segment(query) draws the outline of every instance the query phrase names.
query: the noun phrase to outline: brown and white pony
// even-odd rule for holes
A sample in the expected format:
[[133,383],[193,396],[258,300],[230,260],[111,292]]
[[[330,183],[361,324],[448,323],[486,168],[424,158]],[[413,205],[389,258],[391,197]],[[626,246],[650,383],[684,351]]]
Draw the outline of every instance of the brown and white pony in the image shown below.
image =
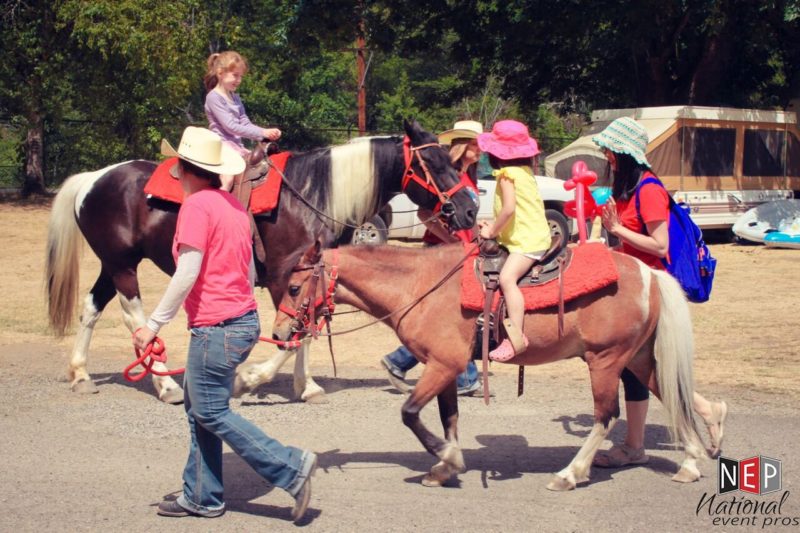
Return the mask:
[[[585,442],[569,465],[555,475],[547,487],[552,490],[568,490],[588,480],[593,457],[619,417],[619,379],[626,366],[663,402],[675,437],[684,447],[686,456],[674,480],[688,483],[701,477],[696,461],[706,454],[692,414],[693,382],[692,376],[693,342],[689,308],[679,284],[667,273],[652,270],[631,256],[611,252],[620,277],[616,283],[566,303],[563,336],[558,336],[558,309],[552,308],[525,314],[525,331],[530,341],[528,349],[508,362],[515,365],[535,365],[580,356],[588,366],[594,403],[594,426]],[[460,244],[424,249],[385,246],[371,247],[348,247],[320,252],[319,244],[310,248],[292,274],[274,323],[273,336],[282,340],[307,329],[292,316],[304,300],[325,306],[326,296],[319,294],[329,283],[309,283],[312,279],[329,278],[334,265],[338,276],[335,303],[349,304],[379,318],[401,309],[384,320],[396,332],[401,342],[426,365],[421,377],[402,407],[402,422],[412,430],[427,451],[439,459],[422,482],[435,487],[465,468],[457,437],[458,414],[455,377],[464,370],[472,351],[478,312],[463,309],[460,303],[460,268],[436,290],[422,297],[463,259],[464,251]],[[436,396],[446,439],[439,438],[425,427],[418,413]],[[408,309],[402,307],[423,297]],[[311,285],[319,289],[310,294]]]
[[[311,244],[321,237],[326,245],[333,244],[343,228],[342,223],[357,225],[372,217],[394,195],[404,191],[418,205],[432,209],[437,202],[449,203],[442,210],[450,215],[449,224],[459,228],[472,227],[477,211],[475,200],[466,189],[458,189],[459,177],[436,138],[413,121],[404,123],[407,136],[378,138],[296,154],[289,158],[284,170],[285,178],[276,209],[269,216],[256,216],[256,225],[267,251],[265,264],[257,263],[258,285],[267,288],[275,304],[281,300],[292,268]],[[74,175],[65,181],[54,201],[50,217],[45,271],[50,324],[57,334],[64,335],[71,323],[78,296],[78,252],[82,234],[101,262],[101,272],[84,301],[74,347],[69,361],[69,377],[73,391],[88,393],[98,392],[86,367],[92,330],[103,310],[115,294],[119,295],[126,326],[132,331],[145,324],[146,319],[139,293],[137,267],[144,258],[150,259],[169,276],[175,271],[171,248],[179,205],[146,197],[143,190],[157,163],[139,160],[117,164],[98,171]],[[159,399],[172,403],[183,401],[183,391],[171,377],[154,376],[153,380]],[[323,390],[311,380],[308,395]],[[167,370],[163,363],[155,363],[154,370]],[[284,361],[288,355],[281,350],[277,357]],[[444,198],[442,191],[451,193]]]

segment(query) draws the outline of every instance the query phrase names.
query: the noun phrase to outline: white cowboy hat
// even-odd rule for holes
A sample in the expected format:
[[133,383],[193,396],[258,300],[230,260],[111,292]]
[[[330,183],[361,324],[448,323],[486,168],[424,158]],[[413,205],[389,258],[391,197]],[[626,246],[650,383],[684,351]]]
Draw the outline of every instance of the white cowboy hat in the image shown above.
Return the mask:
[[[184,130],[178,149],[174,149],[165,138],[161,142],[161,153],[166,156],[179,158],[211,172],[219,174],[235,175],[245,170],[245,160],[231,147],[225,144],[217,134],[205,128],[190,126]],[[177,177],[177,163],[169,170],[173,176]]]
[[440,144],[446,145],[450,145],[453,140],[462,138],[469,139],[475,139],[479,134],[483,133],[483,127],[480,122],[472,120],[464,120],[455,122],[454,127],[439,134],[438,139]]

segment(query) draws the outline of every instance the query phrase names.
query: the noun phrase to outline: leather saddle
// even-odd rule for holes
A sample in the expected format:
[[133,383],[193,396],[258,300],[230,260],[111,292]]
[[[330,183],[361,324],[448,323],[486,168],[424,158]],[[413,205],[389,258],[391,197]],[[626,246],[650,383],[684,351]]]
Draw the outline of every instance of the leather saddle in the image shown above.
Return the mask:
[[[572,252],[570,248],[563,246],[563,238],[560,234],[552,238],[550,247],[541,259],[535,262],[530,271],[518,281],[518,286],[522,288],[540,285],[550,281],[558,276],[560,271],[566,269],[571,260]],[[475,262],[475,273],[482,286],[486,287],[489,277],[493,274],[499,274],[510,253],[493,240],[487,240],[481,244],[479,260]]]
[[[250,190],[257,188],[265,182],[269,167],[268,157],[281,151],[276,142],[259,142],[246,159],[246,167],[240,179],[236,180],[241,184],[250,183]],[[249,204],[249,195],[246,199],[248,203],[243,203],[244,206]],[[236,182],[233,189],[236,190]],[[237,198],[242,199],[237,194]]]
[[266,260],[266,253],[264,244],[256,227],[254,218],[250,208],[250,201],[252,190],[265,183],[270,166],[268,157],[280,151],[277,143],[260,141],[245,160],[246,164],[244,172],[234,177],[234,182],[231,192],[248,211],[250,219],[256,257],[263,264]]

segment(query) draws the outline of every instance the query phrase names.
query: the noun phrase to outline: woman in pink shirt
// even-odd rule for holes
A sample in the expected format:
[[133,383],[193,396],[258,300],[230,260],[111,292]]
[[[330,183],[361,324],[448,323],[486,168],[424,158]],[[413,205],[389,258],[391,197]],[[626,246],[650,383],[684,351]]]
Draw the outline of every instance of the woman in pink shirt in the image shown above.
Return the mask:
[[310,498],[310,478],[317,466],[317,456],[313,452],[284,445],[263,433],[259,428],[230,409],[229,402],[237,367],[246,360],[259,337],[260,327],[253,290],[255,275],[249,217],[244,208],[229,192],[220,189],[220,173],[235,174],[244,171],[244,160],[216,134],[204,128],[187,127],[177,151],[163,140],[162,154],[180,158],[170,172],[181,181],[185,196],[179,212],[173,247],[176,270],[159,304],[144,326],[135,332],[133,342],[142,351],[153,340],[159,329],[173,318],[183,302],[191,335],[184,379],[185,405],[191,436],[189,455],[183,474],[183,493],[175,500],[164,500],[158,505],[157,514],[174,517],[191,516],[217,517],[224,513],[222,462],[222,442],[226,443],[260,475],[295,498],[292,516],[297,522],[306,511]]
[[[207,91],[204,108],[209,122],[209,129],[220,136],[224,142],[235,150],[244,158],[249,151],[244,147],[242,139],[260,140],[264,138],[276,142],[281,136],[281,131],[276,128],[264,128],[254,125],[247,116],[244,106],[236,91],[248,69],[246,60],[234,50],[211,54],[207,61],[207,71],[203,80]],[[223,190],[231,190],[233,175],[222,174],[221,176]]]

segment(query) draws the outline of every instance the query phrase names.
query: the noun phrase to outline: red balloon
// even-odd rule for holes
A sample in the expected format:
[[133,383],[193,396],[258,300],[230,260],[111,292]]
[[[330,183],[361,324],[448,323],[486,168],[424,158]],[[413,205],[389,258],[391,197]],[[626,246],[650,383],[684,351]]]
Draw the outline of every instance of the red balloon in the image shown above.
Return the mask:
[[572,166],[571,173],[573,177],[585,173],[588,169],[586,163],[582,160],[577,160]]
[[[600,214],[601,207],[597,205],[595,199],[590,195],[584,196],[583,209],[583,213],[586,219],[590,219]],[[578,218],[577,204],[575,199],[564,202],[564,214],[572,218]]]
[[585,222],[587,218],[592,218],[600,211],[593,197],[588,190],[588,186],[592,184],[597,180],[597,176],[595,172],[588,170],[588,167],[584,161],[578,160],[572,166],[572,175],[570,179],[565,181],[564,186],[565,190],[575,190],[575,200],[565,201],[564,212],[569,216],[575,218],[578,225],[580,244],[586,243],[586,226]]

